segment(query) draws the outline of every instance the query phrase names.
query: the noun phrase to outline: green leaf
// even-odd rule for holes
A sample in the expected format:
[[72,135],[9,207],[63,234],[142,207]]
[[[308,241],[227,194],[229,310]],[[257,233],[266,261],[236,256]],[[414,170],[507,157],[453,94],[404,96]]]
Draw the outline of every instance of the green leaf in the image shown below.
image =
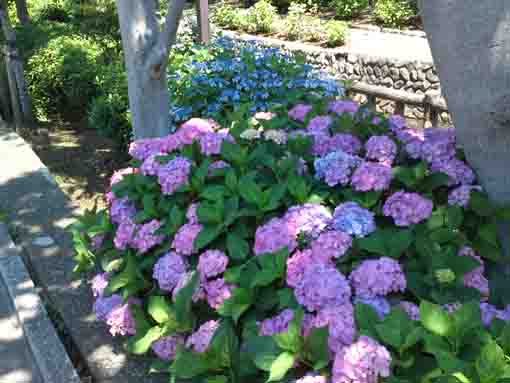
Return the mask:
[[229,169],[226,173],[225,179],[225,183],[226,185],[232,193],[236,193],[237,191],[238,185],[238,181],[236,173],[234,169]]
[[137,262],[135,257],[131,255],[128,255],[126,264],[123,270],[119,273],[115,275],[110,279],[107,287],[105,290],[105,294],[108,295],[113,293],[133,282],[135,282],[138,277],[137,268]]
[[409,332],[405,338],[404,342],[401,347],[402,351],[404,351],[412,347],[422,340],[424,336],[424,329],[421,327],[416,326],[411,330],[413,331]]
[[171,373],[175,375],[177,378],[184,379],[191,379],[205,373],[210,370],[211,366],[206,354],[204,353],[195,353],[182,347],[180,347],[177,352],[174,360],[170,368]]
[[510,354],[510,323],[507,322],[500,335],[498,338],[498,342],[501,346],[505,352],[506,354]]
[[495,262],[500,262],[502,258],[502,250],[500,246],[496,246],[478,237],[473,242],[473,247],[483,258],[488,259]]
[[455,229],[460,227],[461,226],[464,219],[463,209],[461,207],[457,206],[449,206],[447,209],[446,214],[446,218],[447,224],[450,228]]
[[439,172],[438,173],[434,173],[426,177],[422,181],[419,186],[419,190],[423,192],[432,192],[436,189],[448,185],[450,178],[447,174]]
[[176,318],[179,325],[186,328],[191,326],[193,322],[192,306],[193,300],[193,296],[197,289],[199,285],[200,280],[198,272],[193,272],[192,276],[186,286],[179,290],[176,296],[175,301],[175,308]]
[[295,297],[294,291],[292,289],[288,288],[284,288],[277,291],[278,296],[279,300],[279,308],[283,310],[283,309],[290,308],[296,308],[300,307]]
[[296,198],[298,202],[303,203],[306,201],[311,190],[311,187],[306,183],[305,179],[301,177],[294,173],[288,180],[288,189],[291,195]]
[[396,179],[403,183],[406,187],[412,188],[418,184],[426,175],[428,167],[426,163],[422,161],[417,165],[413,167],[409,167],[401,166],[394,168],[394,174]]
[[246,154],[243,150],[240,145],[228,142],[227,140],[224,140],[222,144],[221,153],[222,158],[226,161],[234,163],[235,165],[239,166],[246,162],[247,158]]
[[461,276],[472,271],[480,266],[480,262],[477,260],[468,256],[459,256],[456,254],[452,254],[450,255],[444,255],[444,260],[446,264],[457,276]]
[[218,310],[220,315],[233,318],[236,323],[241,316],[253,303],[254,295],[253,297],[253,292],[251,289],[239,288],[235,288],[232,292],[232,296],[224,302],[222,306]]
[[439,351],[451,351],[448,342],[443,338],[437,335],[427,332],[423,332],[423,338],[425,345],[425,349],[424,347],[425,352],[433,354],[437,353]]
[[220,200],[222,200],[227,193],[225,186],[221,185],[212,185],[204,188],[200,195],[200,197],[214,202]]
[[297,354],[301,351],[302,346],[302,342],[301,329],[304,313],[302,310],[295,310],[294,313],[294,318],[290,323],[287,331],[273,335],[273,337],[280,348],[287,351]]
[[377,331],[375,326],[380,322],[379,316],[375,310],[369,305],[358,303],[355,308],[355,316],[357,325],[359,329],[360,335],[365,335],[369,336],[373,338],[377,338]]
[[420,305],[420,312],[421,322],[426,329],[430,331],[434,334],[444,337],[451,335],[453,328],[451,319],[446,311],[442,309],[439,305],[433,304],[426,301],[422,301]]
[[200,223],[207,224],[218,224],[222,223],[223,219],[223,200],[221,200],[221,203],[212,204],[203,202],[198,205],[197,211],[197,215]]
[[257,257],[257,261],[258,261],[261,267],[261,271],[256,275],[252,281],[251,285],[252,287],[261,286],[265,286],[269,285],[279,278],[283,278],[285,273],[285,268],[287,259],[289,254],[287,248],[285,248],[276,253],[263,254]]
[[151,295],[149,298],[147,311],[156,322],[160,324],[163,324],[171,320],[175,320],[175,314],[171,306],[164,296],[157,296]]
[[208,225],[204,225],[204,226],[196,238],[194,242],[194,246],[197,251],[201,250],[208,245],[213,241],[221,234],[223,230],[221,225],[214,226]]
[[306,339],[305,344],[305,351],[308,359],[314,365],[314,369],[320,369],[326,366],[329,362],[330,355],[329,354],[329,348],[328,344],[329,334],[329,330],[327,326],[319,328],[314,328]]
[[149,350],[153,343],[161,337],[164,333],[164,329],[158,326],[154,326],[149,330],[142,336],[136,336],[130,339],[128,343],[128,350],[132,353],[138,355],[144,354]]
[[450,374],[463,371],[467,367],[467,363],[462,360],[457,358],[453,353],[446,351],[441,350],[437,350],[434,354],[439,366],[445,373]]
[[216,365],[231,369],[239,367],[232,364],[234,358],[238,353],[239,343],[231,320],[223,320],[218,328],[215,332],[208,350],[209,358],[214,360]]
[[468,342],[471,340],[466,338],[466,337],[473,332],[483,328],[482,317],[481,315],[480,304],[476,302],[464,303],[458,310],[457,310],[452,314],[454,322],[455,328],[455,336],[458,344],[462,344],[462,342]]
[[490,383],[497,382],[504,375],[507,366],[503,349],[494,341],[493,341],[486,344],[482,349],[479,357],[476,361],[476,368],[482,383]]
[[268,212],[277,209],[281,205],[281,201],[284,197],[287,191],[287,186],[284,184],[279,184],[267,189],[264,193],[264,200],[263,211]]
[[292,353],[284,352],[278,356],[274,361],[271,366],[269,379],[266,381],[269,382],[278,381],[284,378],[287,373],[293,366],[295,362],[296,358]]
[[381,229],[364,238],[357,239],[358,246],[363,249],[380,255],[396,258],[400,257],[411,245],[414,239],[414,236],[412,231],[408,229],[392,229]]
[[403,345],[408,334],[414,329],[415,325],[413,321],[409,317],[401,308],[397,307],[392,310],[384,319],[381,323],[375,326],[375,327],[380,339],[385,343],[390,345],[398,349]]
[[268,336],[256,336],[249,339],[246,345],[246,352],[250,354],[253,360],[255,365],[260,369],[264,371],[270,371],[271,366],[281,352],[273,338]]
[[235,260],[243,260],[247,258],[250,252],[250,248],[248,242],[241,237],[235,232],[230,232],[227,236],[227,248],[229,257]]
[[487,223],[480,226],[478,233],[479,237],[485,241],[486,242],[496,247],[499,247],[498,230],[496,223],[492,222],[491,223]]
[[494,211],[493,207],[488,198],[487,194],[477,191],[471,191],[470,196],[469,206],[468,206],[470,210],[474,211],[478,215],[484,217],[489,217],[493,215]]
[[240,179],[239,185],[239,190],[241,197],[247,202],[259,206],[263,205],[263,200],[264,198],[263,193],[260,187],[250,176],[245,176]]

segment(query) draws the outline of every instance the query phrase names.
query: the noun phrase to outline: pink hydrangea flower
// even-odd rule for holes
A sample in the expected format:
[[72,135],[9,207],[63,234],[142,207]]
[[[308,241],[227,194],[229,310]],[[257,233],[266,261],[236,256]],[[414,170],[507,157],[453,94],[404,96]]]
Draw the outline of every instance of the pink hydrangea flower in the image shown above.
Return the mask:
[[218,127],[217,123],[211,120],[207,120],[199,118],[193,118],[182,124],[175,134],[178,138],[179,142],[183,145],[190,145],[196,140],[208,133],[213,133]]
[[176,190],[185,185],[188,184],[188,180],[191,170],[192,163],[187,158],[181,157],[177,157],[166,164],[160,167],[157,175],[158,177],[158,181],[161,186],[163,194],[168,195],[173,194]]
[[201,231],[203,227],[201,224],[197,224],[187,223],[180,228],[176,234],[173,241],[171,246],[177,253],[188,256],[196,253],[194,246],[194,242],[197,237]]
[[427,219],[431,216],[433,208],[433,202],[430,200],[416,193],[411,193],[400,191],[391,195],[386,201],[383,207],[383,215],[394,218],[395,225],[400,226],[408,226],[419,223]]
[[294,312],[290,309],[286,309],[276,316],[272,318],[268,318],[261,322],[259,329],[260,336],[270,336],[281,333],[287,332],[289,328],[290,323],[294,318]]
[[314,162],[315,174],[315,178],[322,180],[329,186],[332,187],[339,185],[347,185],[350,181],[350,177],[354,169],[361,164],[362,161],[360,157],[348,154],[340,150],[326,154],[328,155],[318,158]]
[[296,234],[293,228],[289,228],[286,221],[284,219],[274,218],[265,224],[258,227],[255,236],[254,251],[255,255],[259,255],[267,253],[273,253],[287,247],[290,253],[297,247]]
[[353,101],[345,101],[339,100],[341,101],[332,101],[329,105],[328,110],[339,115],[346,113],[353,115],[357,112],[359,108],[359,104],[357,102]]
[[364,192],[371,191],[382,191],[389,188],[393,177],[393,172],[391,167],[383,164],[370,162],[363,162],[354,172],[352,176],[351,183],[355,190]]
[[434,162],[441,158],[441,159],[445,160],[454,158],[456,154],[456,137],[454,128],[430,128],[424,130],[424,140],[422,148],[422,159],[430,163]]
[[365,144],[366,158],[388,165],[392,164],[397,154],[397,146],[393,140],[387,136],[384,135],[380,136],[372,136]]
[[254,116],[255,119],[263,121],[267,121],[271,120],[278,115],[275,114],[277,113],[269,112],[257,112]]
[[390,125],[390,129],[391,129],[393,133],[397,135],[398,133],[407,128],[407,123],[404,117],[400,115],[393,115],[389,117],[388,121]]
[[337,306],[327,307],[319,311],[315,317],[312,324],[313,328],[318,328],[328,326],[329,333],[328,342],[329,349],[332,354],[335,354],[341,351],[344,347],[348,346],[354,342],[357,332],[354,314],[354,306],[349,302]]
[[361,336],[358,341],[345,348],[337,354],[334,362],[332,383],[377,383],[380,377],[390,377],[391,356],[388,350],[370,337],[365,336]]
[[108,285],[109,281],[110,275],[109,273],[104,272],[98,274],[92,279],[91,283],[91,287],[93,292],[93,296],[97,298],[98,297],[103,297],[104,291]]
[[217,250],[208,250],[200,255],[197,269],[203,279],[211,278],[223,273],[226,269],[229,261],[229,259],[224,252]]
[[153,343],[151,347],[156,356],[161,359],[166,361],[170,361],[174,359],[176,354],[178,345],[184,345],[185,339],[181,336],[164,336]]
[[401,266],[396,260],[388,257],[383,257],[376,260],[365,260],[357,267],[352,271],[349,278],[357,296],[364,298],[370,298],[378,296],[385,296],[391,293],[402,292],[406,290],[406,278]]
[[314,132],[313,134],[307,135],[312,137],[314,142],[312,152],[314,156],[317,156],[322,157],[326,155],[331,151],[331,147],[330,143],[331,137],[330,135],[326,133]]
[[321,234],[317,239],[312,242],[311,247],[312,258],[321,260],[327,262],[335,258],[339,258],[347,252],[352,245],[352,238],[347,234],[341,231],[333,230]]
[[231,298],[233,290],[236,286],[229,284],[227,284],[223,278],[219,278],[214,280],[205,282],[204,289],[207,301],[210,307],[214,309],[217,309],[221,307],[225,301]]
[[161,223],[157,220],[154,219],[147,223],[141,225],[136,233],[131,245],[141,253],[145,253],[155,246],[159,245],[164,241],[165,237],[162,235],[157,235],[156,232],[161,226]]
[[289,118],[300,122],[304,122],[305,120],[307,115],[311,112],[313,108],[311,105],[301,104],[297,104],[290,110],[289,110],[288,114]]
[[337,269],[332,266],[318,263],[311,266],[305,270],[303,276],[294,291],[297,301],[304,306],[310,311],[315,311],[323,309],[327,307],[339,306],[349,301],[351,296],[351,289],[347,280]]
[[123,180],[123,178],[127,175],[139,173],[137,168],[130,167],[126,167],[128,168],[121,169],[114,172],[110,179],[110,187],[111,187],[119,182]]
[[113,336],[120,335],[124,336],[129,335],[136,335],[136,324],[131,312],[129,302],[113,309],[112,311],[107,314],[106,321],[107,325],[110,326],[110,334]]
[[159,259],[155,265],[153,271],[153,278],[158,281],[159,289],[170,292],[174,289],[181,279],[186,273],[187,265],[184,259],[178,254],[173,252],[169,252]]
[[318,236],[331,222],[332,216],[331,212],[325,207],[319,204],[311,203],[291,207],[286,213],[283,218],[290,231],[296,236],[300,234],[308,234],[314,237]]
[[187,339],[186,343],[186,347],[191,348],[196,352],[201,353],[206,352],[212,340],[215,333],[219,326],[219,321],[212,320],[207,322],[206,322],[194,333]]

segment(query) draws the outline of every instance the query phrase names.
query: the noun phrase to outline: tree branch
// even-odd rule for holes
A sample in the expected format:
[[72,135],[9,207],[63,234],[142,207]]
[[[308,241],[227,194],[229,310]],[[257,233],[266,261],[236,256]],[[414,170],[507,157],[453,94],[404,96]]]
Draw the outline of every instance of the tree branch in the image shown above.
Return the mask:
[[166,16],[164,25],[159,37],[158,42],[154,48],[148,60],[148,64],[150,69],[151,78],[159,79],[166,69],[169,53],[171,46],[175,44],[178,29],[185,5],[186,0],[174,0],[169,3],[168,12]]

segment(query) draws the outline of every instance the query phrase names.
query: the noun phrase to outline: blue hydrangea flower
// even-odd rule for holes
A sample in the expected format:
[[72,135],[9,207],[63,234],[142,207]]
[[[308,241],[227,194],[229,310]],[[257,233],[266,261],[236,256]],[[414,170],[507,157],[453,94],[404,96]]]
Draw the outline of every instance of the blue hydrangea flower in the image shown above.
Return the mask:
[[376,227],[374,219],[374,214],[370,211],[362,207],[355,202],[347,202],[339,205],[335,210],[333,217],[333,221],[332,225],[335,230],[343,231],[344,232],[357,237],[364,237],[375,231]]

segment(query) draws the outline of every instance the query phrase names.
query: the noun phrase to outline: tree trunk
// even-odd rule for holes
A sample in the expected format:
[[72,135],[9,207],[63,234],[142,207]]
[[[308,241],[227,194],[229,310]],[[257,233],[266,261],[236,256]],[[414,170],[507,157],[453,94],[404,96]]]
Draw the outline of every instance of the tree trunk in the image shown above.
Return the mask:
[[502,203],[510,203],[510,69],[510,2],[506,0],[481,1],[477,0],[422,0],[420,6],[425,27],[429,40],[434,60],[440,76],[442,89],[455,125],[458,140],[465,151],[467,159],[476,171],[483,185],[493,200]]
[[175,37],[185,0],[175,0],[170,4],[165,25],[161,31],[156,15],[158,0],[116,0],[118,12],[125,59],[128,75],[128,83],[130,107],[133,121],[134,135],[135,139],[162,136],[169,133],[168,116],[170,101],[166,75],[166,68],[170,46],[175,42]]
[[9,96],[9,86],[7,78],[7,73],[4,69],[5,65],[0,64],[0,106],[3,119],[9,122],[12,120],[11,107]]
[[16,2],[17,15],[20,22],[20,23],[25,25],[30,23],[30,19],[28,10],[27,5],[27,1],[25,0],[15,0]]
[[14,119],[13,118],[14,125],[17,129],[23,126],[23,116],[21,108],[19,101],[18,89],[16,83],[16,77],[12,69],[12,65],[10,56],[8,52],[4,52],[5,56],[5,63],[7,75],[12,110]]

